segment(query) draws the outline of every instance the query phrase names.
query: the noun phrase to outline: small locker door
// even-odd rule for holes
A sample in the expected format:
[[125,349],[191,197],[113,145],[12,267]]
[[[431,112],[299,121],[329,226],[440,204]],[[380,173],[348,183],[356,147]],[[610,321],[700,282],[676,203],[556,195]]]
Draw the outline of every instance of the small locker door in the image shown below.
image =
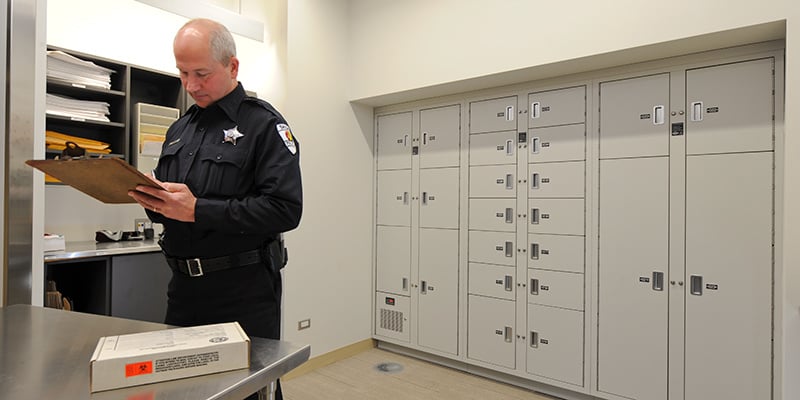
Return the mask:
[[584,223],[585,219],[584,214],[584,199],[529,199],[529,207],[528,224],[530,233],[560,234],[583,235],[585,231]]
[[469,199],[469,229],[474,230],[515,232],[516,228],[516,216],[515,212],[516,206],[516,199]]
[[513,164],[517,162],[516,151],[516,131],[505,131],[503,132],[487,133],[472,135],[469,136],[469,165],[486,165]]
[[529,103],[530,127],[539,127],[580,123],[585,123],[585,86],[580,86],[571,88],[539,92],[529,94]]
[[511,301],[491,298],[474,295],[468,295],[468,331],[467,356],[471,359],[478,360],[508,368],[515,368],[515,342],[514,338],[515,316],[515,302]]
[[503,265],[515,265],[516,256],[515,233],[511,232],[497,232],[469,231],[468,246],[468,257],[469,261]]
[[377,170],[400,169],[410,169],[412,157],[412,112],[405,112],[405,113],[377,116]]
[[460,122],[460,104],[451,106],[420,110],[420,145],[419,154],[420,168],[451,167],[459,166]]
[[515,268],[511,266],[502,266],[470,262],[468,266],[469,270],[468,283],[468,293],[473,294],[509,300],[514,300],[516,295],[515,284]]
[[458,279],[459,243],[457,230],[434,229],[420,229],[419,244],[419,266],[418,337],[418,345],[457,355],[458,347]]
[[584,264],[585,256],[585,238],[581,236],[547,235],[536,234],[529,234],[528,259],[528,268],[533,268],[553,270],[581,273],[585,272]]
[[516,172],[516,165],[502,165],[500,166],[490,166],[470,167],[469,174],[469,181],[470,185],[469,192],[469,197],[479,197],[512,198],[516,197],[516,184],[515,180]]
[[535,162],[585,160],[586,146],[585,142],[586,134],[585,124],[570,125],[532,129],[529,130],[529,162]]
[[384,336],[406,342],[410,342],[410,334],[411,330],[409,325],[410,299],[406,296],[400,296],[389,293],[376,292],[376,297],[375,317],[376,325],[376,335]]
[[411,226],[411,170],[391,170],[387,171],[377,171],[377,224],[382,225]]
[[529,304],[528,310],[527,369],[528,373],[576,385],[583,386],[584,316],[583,312]]
[[631,157],[669,155],[669,126],[666,122],[668,118],[669,92],[669,73],[600,83],[600,159]]
[[528,164],[528,194],[530,198],[583,198],[585,191],[585,162],[581,161],[573,162],[543,163]]
[[685,400],[717,399],[771,399],[771,362],[773,247],[773,152],[694,156],[687,157],[686,218],[686,233]]
[[377,290],[402,295],[409,295],[409,283],[411,263],[411,227],[377,226],[376,250],[377,268]]
[[544,305],[581,311],[584,310],[584,274],[555,271],[528,269],[528,303]]
[[420,196],[419,200],[420,206],[420,227],[453,228],[459,228],[459,168],[446,168],[424,169],[420,170]]
[[515,131],[517,127],[516,112],[517,96],[510,96],[502,98],[472,102],[470,104],[470,133],[476,133],[500,131],[506,131],[510,130]]
[[687,154],[699,154],[773,150],[774,85],[773,80],[773,58],[756,60],[686,71],[687,110],[686,148]]
[[669,162],[667,157],[608,160],[600,160],[599,195],[600,206],[599,215],[598,318],[597,383],[599,391],[633,399],[667,400],[668,296],[663,284],[654,286],[653,274],[661,271],[664,281],[668,266],[669,220]]

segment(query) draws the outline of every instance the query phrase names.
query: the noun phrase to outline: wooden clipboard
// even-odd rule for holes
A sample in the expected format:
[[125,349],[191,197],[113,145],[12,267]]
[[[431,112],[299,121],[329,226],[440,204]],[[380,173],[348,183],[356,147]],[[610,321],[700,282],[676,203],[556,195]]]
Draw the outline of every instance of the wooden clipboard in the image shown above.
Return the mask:
[[90,158],[75,160],[27,160],[27,164],[47,174],[60,180],[64,183],[104,203],[114,204],[135,203],[134,199],[127,194],[129,190],[135,190],[137,185],[145,185],[164,190],[161,186],[129,164],[118,158]]

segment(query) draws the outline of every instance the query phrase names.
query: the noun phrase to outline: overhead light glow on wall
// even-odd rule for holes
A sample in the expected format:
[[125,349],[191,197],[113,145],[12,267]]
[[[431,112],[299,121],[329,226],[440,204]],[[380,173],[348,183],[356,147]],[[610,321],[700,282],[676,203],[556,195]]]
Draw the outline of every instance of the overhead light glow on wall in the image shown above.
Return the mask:
[[262,42],[264,41],[264,23],[247,18],[237,13],[210,3],[210,2],[195,0],[136,0],[142,3],[179,15],[189,18],[206,18],[213,19],[223,24],[233,33]]

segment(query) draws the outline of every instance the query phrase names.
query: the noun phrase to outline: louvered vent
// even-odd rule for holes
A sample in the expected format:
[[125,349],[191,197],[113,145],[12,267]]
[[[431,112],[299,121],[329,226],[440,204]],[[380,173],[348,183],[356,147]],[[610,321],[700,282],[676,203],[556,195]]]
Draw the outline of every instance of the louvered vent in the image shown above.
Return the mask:
[[401,333],[403,332],[403,313],[399,311],[390,310],[386,309],[381,309],[380,318],[380,328]]

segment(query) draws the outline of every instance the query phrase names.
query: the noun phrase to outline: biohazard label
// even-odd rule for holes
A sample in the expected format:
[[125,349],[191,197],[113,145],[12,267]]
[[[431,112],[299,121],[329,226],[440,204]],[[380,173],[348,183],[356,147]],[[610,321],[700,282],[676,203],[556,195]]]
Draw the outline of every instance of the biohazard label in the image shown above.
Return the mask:
[[153,373],[153,361],[146,361],[142,362],[127,364],[125,366],[125,374],[126,378],[129,378],[135,376]]

